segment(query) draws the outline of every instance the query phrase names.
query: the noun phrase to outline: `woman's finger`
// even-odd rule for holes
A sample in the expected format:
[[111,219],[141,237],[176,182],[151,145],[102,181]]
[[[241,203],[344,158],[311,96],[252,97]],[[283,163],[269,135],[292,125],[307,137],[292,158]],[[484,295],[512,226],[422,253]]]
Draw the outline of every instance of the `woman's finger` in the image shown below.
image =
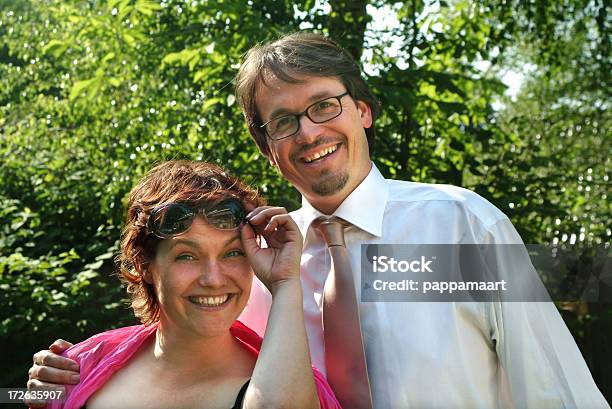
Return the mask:
[[268,222],[264,230],[268,232],[271,232],[281,227],[288,231],[294,231],[298,230],[297,224],[293,220],[290,215],[286,214],[276,214],[271,217]]
[[268,207],[264,209],[255,209],[259,211],[253,216],[247,219],[251,224],[257,227],[260,226],[265,227],[272,217],[276,215],[288,214],[287,210],[283,207]]
[[247,214],[246,219],[250,221],[252,219],[262,212],[268,209],[273,208],[273,206],[261,206],[252,210]]
[[257,239],[257,234],[254,229],[253,226],[248,223],[246,223],[241,226],[240,231],[241,240],[245,251],[251,255],[255,254],[260,248],[260,244]]

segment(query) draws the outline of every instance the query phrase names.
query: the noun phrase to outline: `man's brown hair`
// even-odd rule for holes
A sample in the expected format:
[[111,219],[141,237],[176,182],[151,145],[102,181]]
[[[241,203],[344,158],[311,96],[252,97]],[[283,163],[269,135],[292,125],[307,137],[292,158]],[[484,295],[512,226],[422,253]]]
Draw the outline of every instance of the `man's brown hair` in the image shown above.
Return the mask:
[[264,204],[264,200],[252,189],[219,167],[210,163],[182,160],[166,161],[152,169],[136,184],[129,196],[126,221],[122,236],[120,255],[116,258],[119,269],[119,277],[126,286],[135,315],[143,324],[148,325],[159,320],[159,303],[153,287],[142,278],[154,256],[160,239],[147,230],[147,221],[153,209],[165,204],[177,202],[194,205],[211,205],[231,196],[256,207]]
[[282,81],[289,83],[298,83],[303,81],[298,76],[335,77],[341,81],[353,99],[363,101],[370,106],[372,113],[372,126],[365,131],[371,149],[374,141],[375,133],[373,124],[378,116],[380,109],[380,104],[362,77],[359,65],[347,51],[343,49],[333,41],[321,35],[304,32],[298,32],[281,38],[271,43],[256,46],[248,51],[236,77],[236,91],[237,99],[243,111],[249,131],[262,153],[269,157],[270,152],[265,131],[260,127],[263,123],[258,113],[255,101],[258,83],[266,84],[266,78],[275,77]]

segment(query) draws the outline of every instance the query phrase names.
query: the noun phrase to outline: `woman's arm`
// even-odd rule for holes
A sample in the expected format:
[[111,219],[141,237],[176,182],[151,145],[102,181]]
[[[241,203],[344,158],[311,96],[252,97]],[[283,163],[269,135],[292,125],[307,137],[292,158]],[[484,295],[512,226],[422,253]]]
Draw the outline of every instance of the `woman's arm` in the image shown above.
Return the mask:
[[[302,247],[302,237],[296,225],[284,208],[272,207],[263,207],[255,210],[249,215],[249,224],[242,228],[242,238],[246,253],[258,278],[265,284],[272,294],[272,303],[266,331],[262,346],[244,402],[244,408],[320,408],[312,369],[304,321],[300,272],[300,262]],[[256,242],[255,230],[265,238],[269,247],[263,248]]]
[[[244,407],[303,408],[319,408],[319,402],[316,392],[304,322],[302,300],[302,290],[299,280],[285,282],[279,285],[272,292],[273,300],[266,332],[258,360],[255,367],[249,390],[247,392]],[[255,404],[251,406],[251,398]]]

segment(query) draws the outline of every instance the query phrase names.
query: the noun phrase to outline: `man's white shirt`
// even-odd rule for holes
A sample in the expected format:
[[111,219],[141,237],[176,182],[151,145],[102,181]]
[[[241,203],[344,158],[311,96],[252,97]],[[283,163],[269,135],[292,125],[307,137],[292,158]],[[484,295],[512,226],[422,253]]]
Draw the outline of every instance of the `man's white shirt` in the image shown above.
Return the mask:
[[[487,409],[498,408],[574,408],[597,409],[610,408],[599,391],[569,331],[552,303],[400,302],[361,302],[360,310],[368,370],[375,408],[445,408]],[[490,203],[473,192],[449,185],[434,185],[384,179],[374,164],[369,174],[333,214],[353,224],[344,234],[358,291],[360,287],[360,260],[361,244],[515,244],[523,243],[508,218]],[[301,262],[301,270],[306,326],[313,365],[325,373],[322,319],[321,315],[323,287],[330,268],[330,256],[323,240],[309,225],[321,214],[303,198],[302,207],[291,214],[304,236],[304,249]],[[239,319],[263,336],[271,300],[269,291],[255,278],[249,304]]]

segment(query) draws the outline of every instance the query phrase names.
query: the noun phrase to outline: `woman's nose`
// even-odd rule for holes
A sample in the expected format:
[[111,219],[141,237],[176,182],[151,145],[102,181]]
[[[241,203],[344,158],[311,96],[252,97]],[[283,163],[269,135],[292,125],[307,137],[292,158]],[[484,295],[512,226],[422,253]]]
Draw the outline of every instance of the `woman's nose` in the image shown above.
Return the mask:
[[202,269],[199,279],[200,284],[205,287],[221,287],[226,284],[226,277],[222,267],[219,263],[215,262],[207,262],[201,267]]

